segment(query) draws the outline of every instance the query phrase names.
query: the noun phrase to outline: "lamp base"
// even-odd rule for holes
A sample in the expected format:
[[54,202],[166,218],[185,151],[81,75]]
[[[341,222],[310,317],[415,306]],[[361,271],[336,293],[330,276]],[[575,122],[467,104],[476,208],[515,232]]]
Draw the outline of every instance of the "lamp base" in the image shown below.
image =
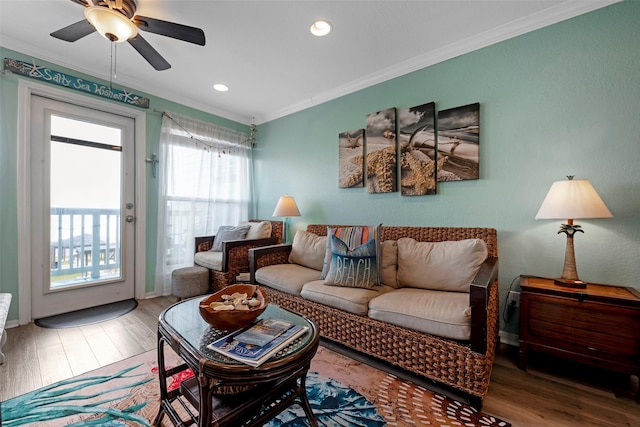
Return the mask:
[[583,281],[579,280],[567,279],[561,278],[557,278],[555,279],[554,280],[554,284],[565,287],[583,289],[587,287],[587,283]]

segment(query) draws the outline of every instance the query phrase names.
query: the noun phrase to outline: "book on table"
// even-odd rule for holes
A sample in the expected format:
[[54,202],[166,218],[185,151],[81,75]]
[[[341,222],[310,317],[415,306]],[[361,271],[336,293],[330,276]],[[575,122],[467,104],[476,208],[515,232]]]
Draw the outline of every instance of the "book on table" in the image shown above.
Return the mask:
[[241,272],[243,273],[239,273],[236,277],[236,282],[242,282],[242,283],[246,282],[250,282],[250,273],[246,272]]
[[208,345],[210,349],[231,358],[255,367],[259,366],[280,350],[284,348],[307,331],[309,327],[291,323],[283,320],[273,319],[262,319],[252,325],[223,337]]

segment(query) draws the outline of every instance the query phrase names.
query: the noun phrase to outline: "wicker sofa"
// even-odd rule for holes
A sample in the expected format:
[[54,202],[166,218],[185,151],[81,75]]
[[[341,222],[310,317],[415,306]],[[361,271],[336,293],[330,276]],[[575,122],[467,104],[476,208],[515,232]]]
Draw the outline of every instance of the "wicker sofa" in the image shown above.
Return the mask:
[[[312,319],[319,326],[320,336],[413,373],[463,392],[473,406],[479,409],[488,389],[496,347],[499,324],[498,273],[498,261],[497,234],[495,229],[486,228],[407,227],[399,226],[381,226],[380,241],[397,241],[402,238],[409,238],[419,242],[438,242],[480,239],[486,243],[487,256],[480,266],[468,289],[468,305],[465,312],[469,314],[469,339],[452,339],[371,318],[371,309],[363,314],[356,314],[340,308],[338,304],[325,304],[305,298],[305,289],[321,286],[318,275],[314,275],[313,270],[293,273],[298,267],[289,262],[293,245],[276,245],[250,249],[249,254],[251,282],[262,286],[271,302]],[[274,284],[273,280],[291,281],[294,275],[307,282],[302,287],[303,291],[289,290],[286,285]],[[306,231],[318,236],[326,236],[328,228],[343,227],[335,225],[309,225]],[[260,270],[269,271],[272,277],[266,280]],[[270,286],[262,282],[271,282]]]
[[[214,267],[207,259],[205,253],[210,251],[214,243],[215,236],[203,236],[195,238],[195,247],[196,255],[194,263],[198,265],[209,269],[210,289],[214,291],[234,283],[238,274],[249,272],[249,257],[248,252],[250,249],[262,246],[278,244],[282,242],[283,223],[280,221],[272,221],[250,220],[249,223],[254,223],[269,222],[271,226],[271,236],[267,238],[226,241],[222,242],[221,258]],[[204,255],[203,257],[197,254]]]

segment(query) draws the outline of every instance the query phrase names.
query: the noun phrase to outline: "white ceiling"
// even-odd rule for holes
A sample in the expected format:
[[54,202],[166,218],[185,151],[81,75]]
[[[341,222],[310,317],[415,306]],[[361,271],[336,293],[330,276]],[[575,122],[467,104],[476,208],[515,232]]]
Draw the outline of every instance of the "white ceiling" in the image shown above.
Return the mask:
[[[263,123],[401,75],[504,40],[614,3],[619,0],[422,0],[279,1],[211,0],[138,0],[137,14],[202,28],[207,36],[204,47],[141,31],[145,39],[173,66],[167,71],[156,71],[127,43],[117,44],[117,74],[113,84],[161,97],[243,123]],[[0,0],[0,45],[7,48],[108,80],[110,72],[110,42],[95,33],[71,43],[52,38],[50,33],[84,18],[83,7],[69,0]],[[332,22],[334,32],[321,39],[311,35],[308,28],[318,17]],[[221,94],[212,89],[213,83],[224,83],[231,89]]]

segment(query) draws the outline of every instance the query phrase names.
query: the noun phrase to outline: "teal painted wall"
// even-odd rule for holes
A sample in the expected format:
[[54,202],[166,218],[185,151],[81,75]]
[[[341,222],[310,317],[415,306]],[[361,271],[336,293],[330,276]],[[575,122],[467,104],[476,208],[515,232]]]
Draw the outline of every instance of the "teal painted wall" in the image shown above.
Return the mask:
[[[614,215],[612,219],[580,221],[586,232],[576,237],[576,255],[580,277],[588,281],[620,284],[640,288],[636,277],[640,277],[640,126],[640,30],[640,3],[623,2],[383,83],[327,103],[259,126],[258,145],[254,153],[256,218],[270,218],[278,197],[286,193],[295,196],[303,216],[292,220],[293,229],[303,229],[309,223],[383,223],[391,225],[494,226],[499,234],[501,294],[504,298],[512,280],[520,274],[556,276],[561,272],[565,244],[564,235],[556,235],[561,221],[533,219],[552,182],[570,174],[590,180]],[[388,107],[407,108],[434,100],[441,110],[480,101],[481,105],[481,180],[439,184],[437,196],[403,197],[398,193],[369,195],[365,189],[339,189],[337,183],[337,133],[365,126],[365,115]],[[0,76],[0,291],[17,294],[17,211],[16,206],[17,76]],[[151,289],[155,267],[157,188],[147,169],[147,289]],[[151,99],[151,108],[171,110],[244,131],[246,126],[135,91]],[[146,154],[157,152],[161,115],[148,112]],[[30,57],[0,47],[1,56],[30,61]],[[39,63],[79,76],[83,74],[35,59]],[[17,319],[16,299],[8,319]]]
[[[295,197],[303,216],[291,220],[294,229],[304,229],[308,223],[325,223],[454,226],[480,226],[497,228],[499,237],[501,298],[505,299],[511,281],[521,273],[554,277],[561,275],[566,238],[556,233],[562,221],[533,219],[552,183],[569,175],[590,180],[615,217],[611,219],[577,221],[586,231],[575,238],[578,272],[583,280],[640,287],[640,67],[640,3],[623,2],[447,61],[259,126],[254,162],[257,179],[257,211],[260,218],[269,218],[280,195],[287,193]],[[398,193],[368,194],[364,188],[338,189],[338,133],[364,127],[366,114],[390,107],[406,108],[432,101],[442,110],[480,101],[481,133],[480,180],[439,184],[437,196],[403,197]]]
[[[18,83],[22,76],[8,74],[0,76],[0,264],[0,292],[8,292],[14,294],[8,320],[18,319],[18,266],[17,201],[17,125]],[[150,95],[132,88],[127,89],[150,99],[150,107],[146,114],[146,140],[142,151],[146,156],[159,152],[159,141],[162,118],[160,113],[153,112],[153,109],[176,112],[243,132],[249,133],[248,126],[181,105],[159,97]],[[151,167],[145,170],[147,183],[146,196],[147,215],[143,222],[146,228],[146,291],[152,291],[154,286],[158,196],[158,182],[151,176]],[[109,83],[100,79],[4,48],[0,47],[0,58],[10,58],[38,64],[78,77],[98,83]],[[81,92],[72,91],[77,94]]]

